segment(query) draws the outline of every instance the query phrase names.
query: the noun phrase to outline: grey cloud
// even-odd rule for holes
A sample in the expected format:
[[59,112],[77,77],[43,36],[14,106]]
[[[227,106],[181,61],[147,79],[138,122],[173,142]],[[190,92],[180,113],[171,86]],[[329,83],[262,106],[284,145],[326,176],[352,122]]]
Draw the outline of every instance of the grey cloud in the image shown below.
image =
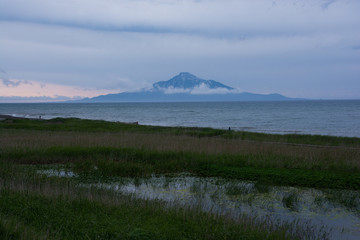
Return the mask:
[[62,96],[57,96],[53,98],[44,96],[40,97],[22,97],[14,96],[6,97],[0,96],[0,103],[18,103],[37,102],[58,102],[70,100],[75,100],[80,99],[80,97],[68,98],[70,97]]
[[7,86],[8,87],[15,87],[20,85],[21,81],[13,81],[6,78],[2,79],[3,84]]
[[16,87],[22,84],[31,84],[30,82],[23,80],[11,80],[7,78],[5,78],[1,79],[2,82],[5,86],[10,87]]
[[[221,0],[201,1],[174,1],[168,0],[156,1],[140,0],[136,1],[130,0],[111,1],[107,0],[95,0],[90,2],[86,0],[74,1],[70,0],[56,1],[32,0],[0,0],[1,5],[0,14],[2,20],[32,22],[50,25],[54,24],[67,27],[86,28],[93,30],[136,32],[147,32],[162,33],[166,32],[205,34],[215,33],[232,34],[236,31],[258,33],[269,28],[273,31],[284,32],[295,28],[299,31],[310,31],[330,28],[336,25],[348,26],[356,20],[360,6],[357,0],[352,0],[339,2],[340,7],[324,14],[319,18],[320,13],[334,3],[334,0],[271,1],[263,0],[256,1],[250,0],[239,1],[235,0],[229,0],[225,2]],[[347,10],[348,18],[335,18],[342,10]],[[306,19],[304,19],[304,9],[306,13]],[[298,6],[301,1],[301,10]],[[316,24],[311,20],[316,19]]]
[[323,4],[321,6],[323,10],[327,10],[330,6],[331,5],[337,1],[335,0],[325,0]]

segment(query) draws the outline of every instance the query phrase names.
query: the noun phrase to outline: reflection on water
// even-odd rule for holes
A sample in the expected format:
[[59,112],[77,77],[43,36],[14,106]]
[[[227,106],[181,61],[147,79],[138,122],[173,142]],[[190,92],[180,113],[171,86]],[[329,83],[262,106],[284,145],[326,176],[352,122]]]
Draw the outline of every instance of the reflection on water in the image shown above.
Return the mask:
[[[331,231],[330,239],[360,239],[360,191],[336,190],[320,190],[305,188],[270,186],[262,185],[252,182],[233,180],[227,180],[219,178],[202,178],[184,174],[173,176],[154,176],[150,178],[118,178],[113,181],[85,183],[81,186],[92,186],[109,189],[134,196],[138,198],[163,200],[171,205],[180,205],[197,207],[203,210],[236,217],[246,214],[262,219],[268,218],[278,221],[300,222],[310,224],[312,229],[319,229],[323,226],[327,226]],[[61,171],[57,174],[50,172],[41,173],[54,176],[77,176],[73,173]]]
[[64,169],[59,170],[55,169],[48,169],[44,170],[38,170],[37,173],[46,175],[50,177],[77,177],[78,175],[71,171],[63,170]]

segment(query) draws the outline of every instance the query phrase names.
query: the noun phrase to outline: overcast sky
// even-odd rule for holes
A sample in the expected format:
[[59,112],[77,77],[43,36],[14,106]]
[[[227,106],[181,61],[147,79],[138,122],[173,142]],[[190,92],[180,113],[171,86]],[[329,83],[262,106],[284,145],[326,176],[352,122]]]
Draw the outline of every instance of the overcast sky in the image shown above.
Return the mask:
[[181,72],[190,72],[201,78],[216,80],[239,90],[258,93],[278,93],[291,97],[334,99],[360,99],[360,0],[171,0],[0,0],[0,97],[20,96],[37,97],[82,97],[117,92],[132,91],[151,86],[154,82],[167,80]]

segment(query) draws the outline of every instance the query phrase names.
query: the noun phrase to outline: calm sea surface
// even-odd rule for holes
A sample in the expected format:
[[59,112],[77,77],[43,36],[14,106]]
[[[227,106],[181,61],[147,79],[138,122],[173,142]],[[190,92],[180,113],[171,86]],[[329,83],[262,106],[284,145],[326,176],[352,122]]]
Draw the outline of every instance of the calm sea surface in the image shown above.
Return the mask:
[[234,130],[243,130],[247,131],[284,134],[291,133],[360,137],[360,99],[348,101],[305,101],[271,102],[215,102],[181,103],[42,103],[20,104],[0,104],[0,114],[6,114],[17,116],[49,119],[57,117],[74,117],[88,119],[99,119],[111,121],[130,122],[138,122],[145,125],[180,126],[187,126],[208,127],[226,129],[230,127]]

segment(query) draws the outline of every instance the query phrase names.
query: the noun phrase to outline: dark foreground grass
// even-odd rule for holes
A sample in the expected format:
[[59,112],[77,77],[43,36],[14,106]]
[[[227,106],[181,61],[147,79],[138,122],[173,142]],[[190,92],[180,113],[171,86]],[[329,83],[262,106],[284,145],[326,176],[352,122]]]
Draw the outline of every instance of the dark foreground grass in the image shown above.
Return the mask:
[[[44,235],[49,239],[140,239],[144,240],[149,239],[241,239],[286,239],[284,232],[280,231],[270,234],[263,230],[245,227],[220,217],[212,218],[206,213],[192,213],[185,210],[166,210],[148,205],[132,206],[132,204],[126,204],[114,206],[84,199],[72,199],[64,197],[51,198],[29,193],[21,193],[2,189],[0,193],[0,210],[2,218],[9,218],[17,221],[19,225],[26,226],[34,231],[34,237]],[[3,223],[0,232],[3,236],[12,236],[16,240],[20,234],[12,231]]]
[[305,226],[297,226],[296,223],[280,224],[276,222],[264,221],[248,216],[240,216],[236,219],[211,213],[206,213],[197,208],[186,208],[178,206],[166,207],[163,202],[138,199],[111,191],[94,188],[85,188],[78,185],[70,179],[48,178],[33,174],[20,166],[0,162],[0,239],[127,239],[131,240],[142,239],[248,239],[299,239],[306,235],[315,239],[318,233],[309,231]]

